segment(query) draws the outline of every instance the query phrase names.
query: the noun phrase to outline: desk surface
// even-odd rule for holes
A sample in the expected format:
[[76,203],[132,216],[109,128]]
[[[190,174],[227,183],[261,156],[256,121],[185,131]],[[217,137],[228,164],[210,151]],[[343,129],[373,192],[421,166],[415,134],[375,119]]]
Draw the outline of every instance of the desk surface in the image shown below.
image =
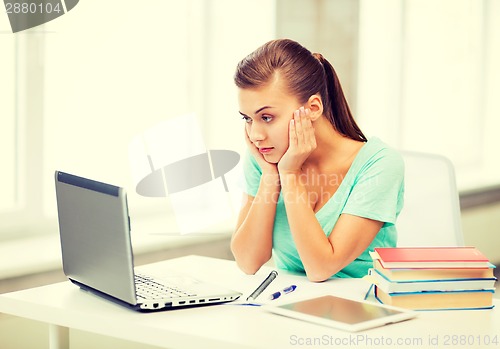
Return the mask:
[[[167,348],[290,348],[319,346],[324,347],[403,347],[457,347],[500,347],[500,303],[495,299],[496,306],[493,310],[442,311],[420,312],[418,318],[356,333],[350,333],[271,314],[258,307],[229,304],[151,313],[138,313],[81,290],[68,281],[51,285],[0,295],[0,312],[57,325]],[[264,266],[256,275],[244,275],[232,261],[195,256],[188,256],[141,267],[137,269],[158,273],[168,270],[181,270],[200,279],[226,286],[242,292],[245,299],[272,270]],[[358,279],[335,279],[320,283],[311,283],[305,277],[281,272],[276,279],[259,298],[265,299],[269,294],[292,284],[298,285],[296,291],[272,302],[276,304],[328,294],[362,300],[368,288],[366,281]]]

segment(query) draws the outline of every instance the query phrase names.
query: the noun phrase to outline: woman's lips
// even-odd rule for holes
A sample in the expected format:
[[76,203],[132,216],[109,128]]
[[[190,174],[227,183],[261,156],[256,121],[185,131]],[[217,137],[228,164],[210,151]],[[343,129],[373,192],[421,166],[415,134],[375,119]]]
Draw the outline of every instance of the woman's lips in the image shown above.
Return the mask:
[[268,154],[270,152],[275,148],[272,147],[261,147],[263,148],[259,148],[260,153],[264,154]]

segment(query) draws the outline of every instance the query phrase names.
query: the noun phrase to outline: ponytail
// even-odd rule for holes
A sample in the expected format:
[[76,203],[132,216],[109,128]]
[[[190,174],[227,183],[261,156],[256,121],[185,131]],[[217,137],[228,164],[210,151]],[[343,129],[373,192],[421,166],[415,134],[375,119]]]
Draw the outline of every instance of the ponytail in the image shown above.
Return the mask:
[[326,91],[327,95],[325,99],[327,106],[325,115],[338,132],[354,140],[366,142],[367,139],[358,126],[353,117],[346,99],[343,93],[341,85],[333,66],[319,53],[314,53],[313,55],[321,64],[325,72],[326,86]]

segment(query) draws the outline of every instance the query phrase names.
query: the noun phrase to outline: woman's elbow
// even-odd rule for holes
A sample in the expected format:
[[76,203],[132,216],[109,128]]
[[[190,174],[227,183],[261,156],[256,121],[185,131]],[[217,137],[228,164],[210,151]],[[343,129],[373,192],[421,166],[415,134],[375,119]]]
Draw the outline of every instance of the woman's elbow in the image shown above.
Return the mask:
[[245,274],[252,275],[256,273],[271,257],[271,255],[268,259],[265,255],[261,258],[255,256],[249,256],[248,253],[238,253],[236,250],[232,249],[232,253],[237,265]]
[[240,270],[242,270],[245,274],[249,275],[253,275],[261,268],[253,265],[243,264],[237,262],[237,264]]
[[240,270],[242,270],[245,274],[249,275],[253,275],[259,271],[259,269],[268,261],[261,261],[253,259],[252,259],[235,258],[236,263]]
[[340,270],[336,269],[338,268],[318,268],[314,270],[306,270],[306,275],[309,281],[317,283],[323,282],[329,279]]
[[309,281],[317,283],[323,282],[327,280],[331,277],[331,275],[327,276],[325,274],[315,273],[306,273],[306,275]]

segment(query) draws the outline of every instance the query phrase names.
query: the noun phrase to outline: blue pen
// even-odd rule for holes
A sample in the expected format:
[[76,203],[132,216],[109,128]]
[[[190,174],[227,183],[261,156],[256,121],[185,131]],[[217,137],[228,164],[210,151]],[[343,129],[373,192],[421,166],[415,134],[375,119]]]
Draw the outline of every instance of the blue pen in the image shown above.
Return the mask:
[[274,293],[270,295],[269,299],[272,300],[274,300],[280,297],[281,295],[290,293],[294,291],[297,287],[296,285],[293,285],[289,286],[280,291]]

